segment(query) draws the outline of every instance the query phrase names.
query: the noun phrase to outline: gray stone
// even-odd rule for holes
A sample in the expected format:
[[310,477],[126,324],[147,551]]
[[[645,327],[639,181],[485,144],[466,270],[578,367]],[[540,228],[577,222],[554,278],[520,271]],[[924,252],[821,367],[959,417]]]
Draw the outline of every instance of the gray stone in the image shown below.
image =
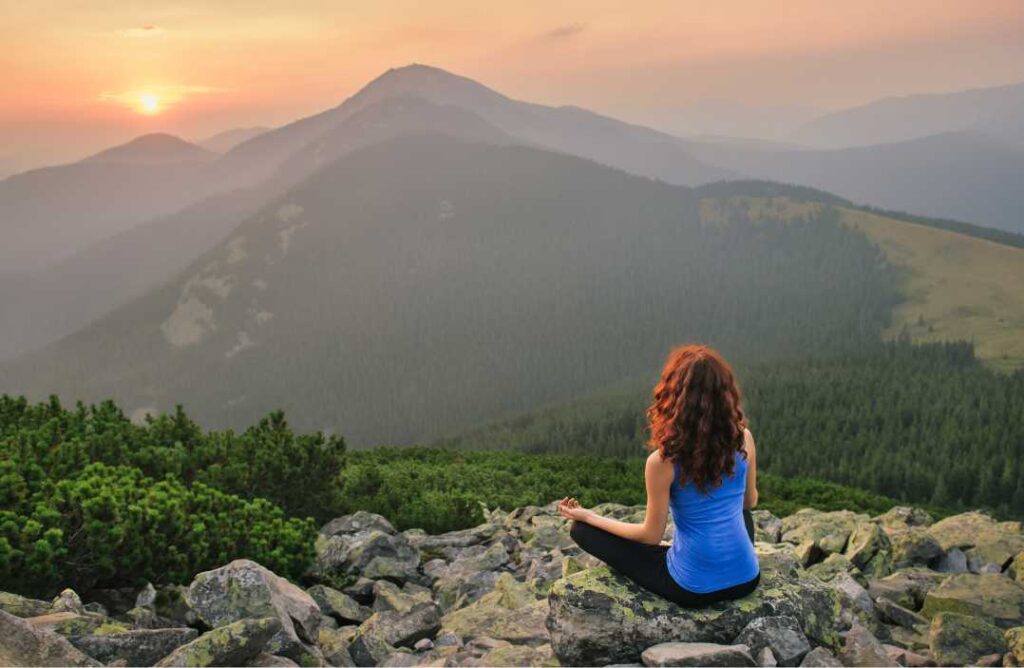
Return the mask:
[[190,606],[208,626],[216,628],[245,618],[276,617],[280,623],[276,634],[266,646],[270,653],[283,655],[301,662],[311,651],[309,645],[317,641],[321,612],[315,601],[303,590],[253,561],[236,560],[220,568],[198,574],[190,585],[187,596]]
[[181,646],[154,665],[161,667],[173,667],[238,666],[243,665],[263,652],[268,643],[281,629],[280,621],[274,616],[255,619],[244,619],[216,628]]
[[0,666],[101,666],[100,662],[82,652],[63,637],[57,634],[38,629],[27,621],[0,609]]
[[190,628],[170,628],[168,629],[147,629],[108,634],[98,634],[70,637],[69,641],[79,649],[106,665],[119,661],[121,665],[134,666],[151,666],[179,647],[198,638],[198,631]]
[[843,664],[829,651],[822,647],[818,647],[811,650],[804,658],[800,665],[803,668],[842,668]]
[[650,667],[673,666],[756,666],[746,645],[727,645],[708,643],[669,642],[656,645],[644,650],[641,655],[643,664]]
[[78,594],[71,589],[65,589],[51,602],[51,610],[54,612],[68,612],[78,614],[85,614],[85,610],[82,602]]
[[399,582],[417,578],[420,554],[403,535],[390,533],[374,528],[363,531],[333,535],[319,534],[315,546],[316,556],[312,571],[313,577],[327,583],[354,576],[360,576],[371,579],[385,578]]
[[968,572],[967,556],[961,549],[953,547],[940,556],[936,565],[936,570],[945,573],[961,573]]
[[929,647],[933,657],[941,665],[968,665],[983,655],[1006,652],[1007,648],[1003,630],[982,619],[956,613],[942,612],[933,617],[929,633]]
[[766,646],[761,649],[760,651],[755,653],[755,663],[763,668],[774,668],[779,665],[777,660],[772,651],[771,648]]
[[316,585],[309,588],[307,592],[319,607],[322,613],[330,616],[343,624],[359,624],[366,620],[372,614],[372,610],[359,604],[356,600],[340,591],[323,585]]
[[838,655],[842,665],[850,667],[874,667],[878,666],[891,667],[899,665],[891,660],[879,641],[868,629],[859,624],[855,624],[845,634],[844,644]]
[[441,628],[441,610],[434,602],[418,604],[406,612],[376,612],[360,626],[353,637],[348,650],[357,666],[377,665],[397,647],[410,647],[423,638],[432,638]]
[[388,534],[395,534],[396,532],[392,524],[381,515],[364,511],[358,511],[352,514],[332,519],[320,528],[320,533],[327,536],[350,534],[372,530],[381,531]]
[[797,619],[793,617],[781,615],[770,617],[762,617],[752,620],[734,640],[736,644],[747,645],[756,656],[765,648],[769,648],[780,666],[798,666],[803,657],[810,651],[811,646]]
[[247,666],[251,668],[298,668],[299,664],[289,658],[264,652],[249,661]]
[[0,592],[0,610],[4,611],[15,616],[24,618],[40,616],[51,612],[50,602],[28,598],[12,593]]
[[147,582],[144,588],[139,593],[136,599],[134,608],[148,608],[155,609],[155,605],[157,596],[157,592],[155,588],[151,583]]
[[876,608],[883,620],[910,630],[915,630],[923,626],[928,626],[929,622],[926,618],[906,608],[895,603],[884,597],[880,597],[875,600]]
[[938,563],[945,553],[938,541],[924,528],[918,527],[913,527],[900,531],[896,531],[889,534],[891,545],[893,567],[898,569],[916,565],[923,566],[930,566]]
[[751,513],[754,524],[755,532],[755,540],[760,542],[777,543],[780,541],[782,532],[782,520],[770,512],[765,510],[755,510]]

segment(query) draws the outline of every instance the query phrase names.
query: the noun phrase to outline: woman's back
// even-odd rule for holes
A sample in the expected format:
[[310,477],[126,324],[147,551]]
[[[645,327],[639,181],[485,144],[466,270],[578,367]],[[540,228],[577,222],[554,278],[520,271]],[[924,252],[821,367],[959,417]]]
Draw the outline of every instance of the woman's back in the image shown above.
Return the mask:
[[742,452],[735,452],[733,474],[722,478],[721,484],[702,493],[691,481],[680,487],[680,466],[675,464],[675,478],[670,491],[670,507],[675,527],[675,534],[672,546],[667,555],[669,572],[679,585],[693,592],[709,592],[727,588],[749,581],[759,573],[757,558],[743,521],[743,509],[748,463]]

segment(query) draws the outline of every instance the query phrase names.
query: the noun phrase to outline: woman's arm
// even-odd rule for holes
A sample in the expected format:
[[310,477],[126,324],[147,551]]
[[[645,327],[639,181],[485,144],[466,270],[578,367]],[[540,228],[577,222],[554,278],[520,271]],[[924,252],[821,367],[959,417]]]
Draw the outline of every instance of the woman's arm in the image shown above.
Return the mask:
[[600,516],[592,511],[580,507],[574,499],[563,499],[559,506],[560,513],[568,519],[585,522],[613,534],[632,541],[655,545],[661,542],[667,522],[668,516],[669,490],[674,479],[674,468],[672,462],[663,460],[660,453],[656,451],[648,457],[645,468],[645,483],[647,495],[647,503],[644,523],[638,524],[624,522]]
[[756,445],[753,436],[749,429],[745,431],[745,440],[744,445],[747,456],[748,465],[745,494],[744,497],[744,509],[752,509],[756,507],[758,503],[757,476],[756,457]]

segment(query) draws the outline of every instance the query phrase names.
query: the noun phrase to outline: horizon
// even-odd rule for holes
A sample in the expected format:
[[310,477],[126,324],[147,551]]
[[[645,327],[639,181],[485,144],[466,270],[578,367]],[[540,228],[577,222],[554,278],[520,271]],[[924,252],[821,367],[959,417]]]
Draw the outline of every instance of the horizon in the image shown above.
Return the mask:
[[60,22],[38,7],[10,8],[1,33],[9,45],[0,67],[10,84],[0,96],[0,176],[79,159],[146,134],[165,132],[195,143],[227,130],[257,126],[275,127],[338,105],[386,70],[418,62],[473,79],[509,97],[556,106],[571,105],[682,136],[718,135],[783,141],[800,126],[823,114],[891,97],[1005,86],[1024,82],[1024,4],[992,2],[982,14],[969,2],[955,2],[936,14],[925,2],[906,3],[877,12],[865,12],[862,3],[802,3],[783,16],[763,2],[732,2],[711,7],[649,3],[625,16],[611,3],[573,7],[517,7],[496,26],[489,14],[454,1],[428,10],[317,5],[298,8],[267,0],[257,13],[241,15],[230,3],[211,8],[197,2],[138,10],[113,1],[86,13],[62,9]]

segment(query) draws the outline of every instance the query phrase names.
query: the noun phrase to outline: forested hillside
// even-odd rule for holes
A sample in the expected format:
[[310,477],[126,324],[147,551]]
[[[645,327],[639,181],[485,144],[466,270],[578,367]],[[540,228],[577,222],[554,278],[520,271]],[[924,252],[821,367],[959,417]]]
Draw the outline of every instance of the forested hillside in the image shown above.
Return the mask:
[[[852,485],[904,501],[958,509],[984,506],[1004,515],[1024,516],[1024,372],[1001,374],[979,365],[969,344],[934,344],[918,346],[901,341],[835,357],[812,354],[806,360],[772,364],[744,364],[738,369],[752,428],[759,445],[759,463],[764,470],[784,477],[807,476]],[[651,383],[637,382],[585,399],[497,422],[445,441],[441,445],[479,450],[489,448],[544,453],[637,456],[646,438],[644,414]]]
[[179,279],[58,343],[2,369],[3,390],[40,398],[52,393],[88,400],[116,399],[130,411],[165,410],[180,402],[206,426],[241,427],[280,407],[300,429],[334,429],[358,445],[419,442],[506,413],[571,398],[621,379],[653,373],[668,347],[688,338],[710,342],[737,359],[798,359],[810,350],[823,354],[854,350],[878,339],[899,296],[891,267],[863,234],[842,224],[834,211],[823,209],[803,218],[703,222],[693,191],[629,175],[576,158],[523,147],[496,147],[431,136],[382,143],[356,152],[322,170],[237,228],[227,241],[193,264]]

